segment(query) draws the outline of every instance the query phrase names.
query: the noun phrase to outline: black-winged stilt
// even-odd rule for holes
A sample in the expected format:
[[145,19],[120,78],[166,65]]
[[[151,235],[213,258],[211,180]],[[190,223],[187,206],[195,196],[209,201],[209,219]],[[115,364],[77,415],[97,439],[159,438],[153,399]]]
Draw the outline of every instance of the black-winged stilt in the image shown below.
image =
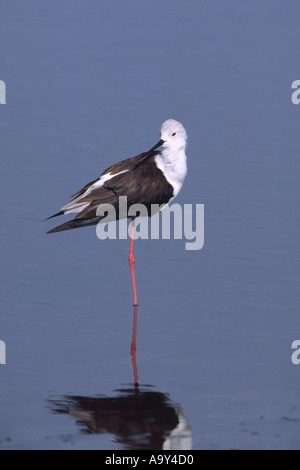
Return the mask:
[[[162,123],[159,142],[148,151],[131,158],[122,161],[111,166],[100,175],[100,177],[85,186],[79,191],[73,195],[73,200],[62,208],[59,212],[50,217],[51,218],[65,214],[76,214],[75,218],[56,227],[46,233],[51,233],[98,224],[105,217],[97,215],[97,209],[102,205],[110,204],[115,208],[117,221],[120,217],[119,210],[119,196],[126,196],[128,208],[134,204],[143,204],[147,209],[148,215],[151,215],[151,204],[158,204],[162,210],[180,191],[187,171],[185,150],[187,138],[186,132],[182,124],[177,121],[170,119]],[[134,255],[135,218],[133,216],[132,221],[129,260],[132,280],[134,299],[134,305],[137,305],[137,297],[134,265],[135,261]],[[158,150],[159,146],[163,149]]]

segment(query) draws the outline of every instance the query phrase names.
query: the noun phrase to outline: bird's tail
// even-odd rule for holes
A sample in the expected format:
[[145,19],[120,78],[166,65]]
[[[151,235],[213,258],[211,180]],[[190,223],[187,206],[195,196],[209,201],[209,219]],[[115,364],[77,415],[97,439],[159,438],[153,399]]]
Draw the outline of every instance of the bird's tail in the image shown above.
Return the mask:
[[58,226],[47,232],[47,234],[54,233],[67,230],[74,229],[86,226],[95,225],[99,222],[100,222],[103,217],[94,217],[96,218],[88,219],[74,219],[64,223],[63,224]]

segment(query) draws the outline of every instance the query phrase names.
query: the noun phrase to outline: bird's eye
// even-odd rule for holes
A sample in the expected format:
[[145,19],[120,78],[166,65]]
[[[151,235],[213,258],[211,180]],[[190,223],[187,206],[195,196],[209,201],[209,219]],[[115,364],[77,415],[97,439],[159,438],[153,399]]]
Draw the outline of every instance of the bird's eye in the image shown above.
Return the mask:
[[176,136],[176,132],[175,131],[172,135],[172,136]]

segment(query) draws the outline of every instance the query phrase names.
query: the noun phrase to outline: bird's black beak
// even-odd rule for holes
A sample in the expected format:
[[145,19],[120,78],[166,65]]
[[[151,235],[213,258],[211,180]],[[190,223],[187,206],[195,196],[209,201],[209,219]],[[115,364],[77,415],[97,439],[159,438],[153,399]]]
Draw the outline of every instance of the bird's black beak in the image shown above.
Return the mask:
[[164,144],[165,142],[162,138],[155,146],[150,149],[149,153],[153,151]]
[[158,148],[159,147],[163,145],[165,141],[162,138],[158,143],[147,152],[143,155],[143,162],[146,159],[151,157],[152,156],[152,152]]

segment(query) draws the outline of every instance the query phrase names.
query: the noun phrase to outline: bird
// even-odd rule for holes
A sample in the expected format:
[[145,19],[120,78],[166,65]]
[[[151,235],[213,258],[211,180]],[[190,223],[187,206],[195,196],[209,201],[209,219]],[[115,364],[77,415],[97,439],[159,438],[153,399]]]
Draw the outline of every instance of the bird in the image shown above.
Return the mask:
[[[160,205],[160,210],[171,202],[178,194],[182,187],[187,171],[186,156],[187,134],[185,129],[181,123],[173,119],[168,119],[162,123],[160,130],[160,140],[150,150],[133,157],[121,161],[107,168],[99,177],[88,184],[71,196],[73,199],[58,212],[46,219],[51,219],[63,215],[76,214],[75,218],[60,225],[47,232],[49,234],[98,224],[105,217],[98,212],[100,206],[110,204],[114,207],[116,214],[116,220],[120,219],[119,202],[119,196],[127,196],[127,207],[136,204],[142,204],[146,207],[148,215],[151,216],[151,205],[156,204]],[[134,249],[135,217],[127,216],[132,218],[129,259],[134,297],[134,306],[138,305],[134,267]]]

